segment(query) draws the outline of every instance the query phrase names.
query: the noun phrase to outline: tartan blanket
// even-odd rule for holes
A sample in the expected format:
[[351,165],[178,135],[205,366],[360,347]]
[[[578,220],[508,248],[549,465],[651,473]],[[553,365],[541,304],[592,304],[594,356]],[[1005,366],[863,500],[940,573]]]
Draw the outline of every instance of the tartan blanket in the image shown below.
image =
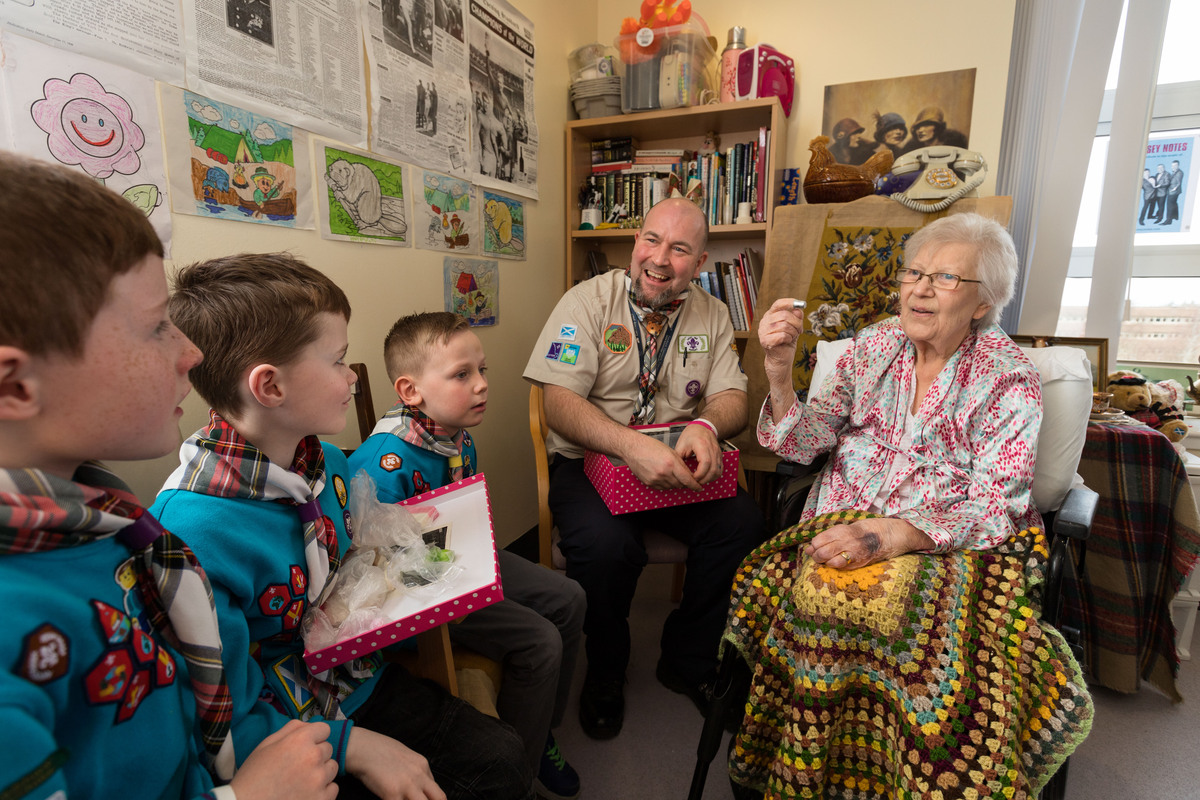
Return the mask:
[[1180,667],[1171,612],[1172,602],[1200,556],[1200,517],[1182,460],[1166,436],[1147,427],[1090,423],[1078,471],[1087,486],[1099,493],[1099,502],[1087,544],[1086,569],[1083,579],[1069,573],[1064,590],[1065,606],[1062,622],[1080,628],[1086,649],[1086,660],[1093,683],[1126,693],[1137,692],[1143,679],[1177,702],[1183,701],[1175,682]]
[[735,577],[731,609],[722,646],[734,646],[754,673],[748,703],[730,755],[730,777],[768,798],[925,798],[1033,797],[1090,731],[1094,708],[1077,664],[1058,631],[1040,623],[1037,604],[1047,551],[1046,535],[1035,528],[1018,533],[994,550],[910,555],[851,571],[834,570],[802,558],[803,547],[815,534],[832,525],[873,516],[857,510],[822,515],[781,532],[746,558]]

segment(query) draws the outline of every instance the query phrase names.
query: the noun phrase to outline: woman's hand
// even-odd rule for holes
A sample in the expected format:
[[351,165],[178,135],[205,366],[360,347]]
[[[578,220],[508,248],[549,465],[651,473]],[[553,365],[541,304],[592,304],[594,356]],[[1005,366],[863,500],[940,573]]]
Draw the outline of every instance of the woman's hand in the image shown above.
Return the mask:
[[927,550],[934,546],[932,539],[906,521],[892,518],[881,517],[860,520],[847,524],[835,525],[814,536],[804,550],[805,555],[817,562],[836,569],[855,569],[913,552]]
[[795,402],[792,374],[798,338],[803,331],[803,310],[794,307],[792,298],[782,298],[775,301],[767,312],[761,317],[759,325],[759,339],[765,353],[764,369],[770,385],[771,405],[774,422],[778,423]]

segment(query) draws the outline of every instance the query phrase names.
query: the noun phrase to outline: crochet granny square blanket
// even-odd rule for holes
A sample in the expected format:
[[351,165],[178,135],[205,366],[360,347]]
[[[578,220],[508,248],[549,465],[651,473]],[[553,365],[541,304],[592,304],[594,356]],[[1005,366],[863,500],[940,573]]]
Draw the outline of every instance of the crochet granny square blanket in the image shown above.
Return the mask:
[[1090,732],[1094,709],[1079,668],[1062,636],[1040,620],[1039,600],[1048,540],[1040,529],[1023,530],[992,550],[907,555],[854,570],[835,570],[802,557],[805,544],[823,529],[874,515],[848,511],[819,516],[781,532],[746,558],[735,577],[732,604],[722,647],[734,646],[750,666],[753,677],[745,715],[730,752],[730,773],[733,780],[770,798],[1032,798]]

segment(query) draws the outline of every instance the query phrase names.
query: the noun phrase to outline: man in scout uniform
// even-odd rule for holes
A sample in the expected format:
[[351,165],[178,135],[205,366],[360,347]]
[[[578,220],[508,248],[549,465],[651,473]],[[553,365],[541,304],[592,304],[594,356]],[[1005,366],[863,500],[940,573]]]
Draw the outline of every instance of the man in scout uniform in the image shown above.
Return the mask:
[[[736,434],[747,424],[746,378],[739,366],[728,307],[690,283],[706,260],[707,222],[697,206],[679,197],[653,206],[636,238],[629,270],[613,271],[576,285],[561,299],[545,325],[524,372],[526,379],[544,386],[551,456],[549,504],[560,533],[568,576],[582,584],[589,602],[584,627],[588,671],[581,695],[580,718],[584,731],[598,740],[616,736],[623,724],[625,671],[631,655],[628,616],[637,580],[647,561],[641,530],[654,527],[680,540],[690,548],[682,601],[665,622],[657,676],[664,686],[687,695],[703,710],[715,672],[719,642],[728,606],[730,581],[739,562],[765,535],[762,513],[741,489],[736,497],[613,516],[583,471],[583,451],[588,448],[622,460],[644,484],[661,490],[684,487],[696,490],[720,476],[720,440]],[[674,449],[627,426],[688,421]]]

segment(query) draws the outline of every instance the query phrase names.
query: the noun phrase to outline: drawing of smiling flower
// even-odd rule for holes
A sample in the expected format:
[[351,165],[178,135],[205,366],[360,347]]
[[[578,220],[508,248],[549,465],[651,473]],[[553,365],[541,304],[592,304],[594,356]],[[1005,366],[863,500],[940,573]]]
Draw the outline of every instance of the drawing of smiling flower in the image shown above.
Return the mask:
[[138,152],[145,143],[144,133],[133,120],[133,112],[127,101],[119,95],[108,92],[95,78],[85,73],[76,73],[69,82],[54,78],[47,80],[43,87],[44,98],[32,103],[31,114],[37,126],[48,134],[47,147],[53,156],[65,165],[78,165],[92,177],[102,180],[117,172],[128,175],[137,172],[141,165]]

